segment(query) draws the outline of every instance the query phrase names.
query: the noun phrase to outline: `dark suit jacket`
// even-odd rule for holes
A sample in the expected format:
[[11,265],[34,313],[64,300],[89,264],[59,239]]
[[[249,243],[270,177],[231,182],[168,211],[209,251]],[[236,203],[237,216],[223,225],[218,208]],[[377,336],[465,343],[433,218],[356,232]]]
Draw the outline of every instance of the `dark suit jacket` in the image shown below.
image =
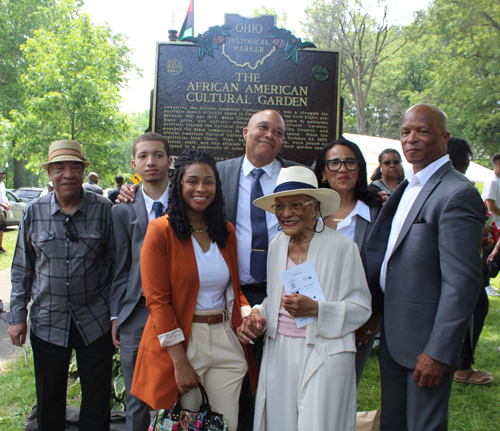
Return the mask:
[[[360,217],[357,218],[356,223],[353,240],[357,244],[365,271],[366,275],[367,272],[366,246],[368,239],[377,218],[380,208],[379,206],[370,207],[370,222],[368,222],[364,219]],[[372,314],[375,315],[383,308],[383,295],[378,282],[374,284],[369,283],[369,287],[372,298]]]
[[[465,177],[453,168],[451,162],[446,162],[428,181],[418,195],[403,225],[388,263],[384,299],[384,326],[387,344],[390,354],[397,363],[409,369],[415,369],[417,355],[424,352],[432,358],[448,365],[450,369],[458,367],[460,349],[481,287],[481,233],[484,223],[484,209],[479,193]],[[396,190],[383,207],[368,240],[366,254],[368,269],[369,283],[378,283],[393,218],[407,182],[405,181]]]
[[[236,226],[237,209],[238,203],[239,183],[241,167],[243,162],[244,156],[220,162],[217,163],[217,168],[220,175],[225,203],[225,215],[226,219]],[[299,166],[301,164],[290,161],[284,160],[277,156],[277,160],[281,163],[282,167]]]
[[140,253],[148,225],[148,217],[142,192],[138,190],[136,194],[135,202],[113,206],[111,213],[116,244],[115,273],[110,294],[110,307],[111,317],[118,317],[117,325],[120,326],[127,318],[133,310],[142,295],[142,288],[140,268]]
[[121,186],[117,186],[108,193],[108,199],[111,200],[112,203],[115,204],[115,201],[120,192]]

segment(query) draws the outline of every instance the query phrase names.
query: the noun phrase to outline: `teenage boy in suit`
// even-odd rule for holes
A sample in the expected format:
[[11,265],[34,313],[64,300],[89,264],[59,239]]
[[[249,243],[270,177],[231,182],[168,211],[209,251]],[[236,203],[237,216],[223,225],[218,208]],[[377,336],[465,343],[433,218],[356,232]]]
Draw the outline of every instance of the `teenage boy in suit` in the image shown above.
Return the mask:
[[115,266],[116,270],[110,295],[112,326],[112,336],[114,345],[120,349],[121,362],[127,394],[126,427],[127,431],[147,431],[150,421],[149,406],[130,393],[137,354],[143,330],[149,315],[142,289],[139,259],[140,252],[149,222],[164,213],[168,205],[168,187],[169,183],[168,170],[172,163],[168,142],[162,135],[155,133],[145,133],[134,141],[132,166],[142,178],[142,187],[137,191],[135,202],[129,204],[115,205],[112,210],[112,218],[116,247]]

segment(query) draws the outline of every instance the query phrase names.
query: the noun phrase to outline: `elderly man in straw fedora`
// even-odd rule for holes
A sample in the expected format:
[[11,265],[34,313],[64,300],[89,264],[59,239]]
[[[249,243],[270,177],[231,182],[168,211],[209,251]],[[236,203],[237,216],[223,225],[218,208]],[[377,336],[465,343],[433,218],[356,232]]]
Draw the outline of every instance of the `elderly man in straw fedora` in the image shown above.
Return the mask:
[[38,428],[43,431],[65,430],[65,406],[68,368],[72,350],[75,348],[82,390],[82,400],[79,424],[79,431],[108,431],[110,424],[110,411],[109,404],[113,347],[109,306],[109,293],[112,277],[112,259],[115,251],[111,220],[111,202],[102,196],[84,191],[82,187],[84,171],[90,164],[83,155],[81,146],[77,141],[61,140],[50,145],[47,163],[42,164],[54,186],[54,191],[32,202],[24,211],[12,266],[11,323],[9,334],[13,344],[19,346],[25,342],[27,334],[27,304],[32,299],[30,339],[34,355],[37,401]]

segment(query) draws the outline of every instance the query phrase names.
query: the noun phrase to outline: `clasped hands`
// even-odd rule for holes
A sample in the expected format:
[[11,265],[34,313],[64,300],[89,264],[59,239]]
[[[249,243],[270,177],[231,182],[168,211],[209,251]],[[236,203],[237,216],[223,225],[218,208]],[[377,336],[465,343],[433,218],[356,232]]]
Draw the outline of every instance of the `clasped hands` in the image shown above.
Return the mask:
[[[298,294],[293,294],[282,297],[283,308],[294,318],[301,317],[314,317],[318,315],[319,307],[318,302],[306,296]],[[265,329],[266,321],[260,314],[257,309],[252,309],[252,313],[244,319],[241,326],[236,331],[239,340],[246,344],[253,344],[253,340],[262,335]]]

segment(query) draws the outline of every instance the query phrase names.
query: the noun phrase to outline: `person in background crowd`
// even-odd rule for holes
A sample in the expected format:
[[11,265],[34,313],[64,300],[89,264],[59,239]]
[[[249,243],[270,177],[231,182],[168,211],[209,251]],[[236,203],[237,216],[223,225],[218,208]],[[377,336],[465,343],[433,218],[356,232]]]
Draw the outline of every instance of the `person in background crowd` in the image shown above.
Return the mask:
[[458,137],[450,137],[447,148],[447,152],[453,165],[455,169],[465,175],[470,163],[473,159],[473,154],[472,150],[470,146],[466,140]]
[[196,411],[202,402],[200,392],[195,389],[200,381],[206,389],[213,410],[223,414],[228,424],[229,431],[236,431],[238,421],[238,402],[242,381],[248,370],[255,390],[257,370],[252,351],[241,345],[234,332],[251,310],[239,284],[234,226],[224,220],[223,211],[224,203],[219,175],[213,158],[207,151],[187,150],[175,160],[175,169],[169,194],[167,216],[152,220],[149,224],[141,251],[140,263],[143,290],[150,315],[145,326],[138,354],[131,392],[153,408],[172,408],[177,400],[179,392],[183,395],[181,401],[183,408]]
[[7,221],[7,211],[11,210],[11,205],[8,200],[5,190],[5,185],[3,181],[4,180],[5,172],[0,169],[0,252],[5,254],[6,250],[3,247],[3,239],[4,233],[7,228],[6,219]]
[[113,350],[109,304],[109,294],[113,272],[114,241],[111,220],[111,203],[104,197],[82,190],[84,170],[91,164],[84,157],[80,143],[63,139],[50,144],[47,163],[42,164],[54,186],[55,191],[37,199],[25,208],[21,222],[11,272],[12,287],[9,335],[13,344],[19,346],[25,343],[27,332],[27,305],[32,300],[30,312],[31,330],[30,337],[34,360],[37,401],[37,421],[39,431],[65,431],[65,425],[68,370],[73,348],[75,349],[82,394],[79,431],[109,431],[112,360]]
[[[472,368],[474,354],[489,308],[489,301],[485,288],[489,283],[487,259],[493,247],[489,247],[489,250],[483,250],[482,261],[483,283],[484,288],[480,290],[479,297],[473,314],[472,335],[472,343],[464,343],[462,350],[463,359],[459,370],[455,371],[454,381],[463,383],[478,384],[482,385],[490,383],[495,380],[491,373],[483,372]],[[456,170],[465,175],[473,156],[472,149],[466,140],[458,137],[451,137],[448,142],[447,151],[451,161]],[[487,224],[483,230],[483,237],[489,233],[490,227]],[[470,332],[467,332],[466,339],[470,338]]]
[[91,172],[88,176],[88,182],[84,184],[83,185],[84,190],[90,192],[101,195],[103,195],[103,191],[101,187],[99,185],[98,187],[99,178],[97,173],[93,172]]
[[[329,189],[319,189],[315,175],[308,168],[296,166],[282,169],[274,192],[254,201],[255,205],[275,215],[283,231],[276,236],[270,244],[268,264],[268,296],[261,305],[256,305],[237,331],[240,341],[248,343],[263,333],[266,323],[267,330],[256,401],[254,430],[265,431],[281,430],[294,431],[319,430],[354,431],[356,421],[355,332],[371,315],[370,305],[371,299],[357,246],[343,235],[325,227],[322,217],[335,213],[339,204],[338,193]],[[313,272],[305,272],[299,277],[312,277],[316,273],[320,284],[316,286],[324,296],[324,302],[285,289],[281,275],[284,270],[300,271],[302,265],[313,264]],[[299,327],[296,318],[311,318],[307,325]]]
[[403,117],[401,128],[401,143],[405,157],[412,166],[406,173],[406,178],[391,196],[383,207],[369,237],[366,249],[369,283],[379,283],[384,293],[384,304],[379,356],[382,392],[381,431],[410,429],[414,431],[447,430],[448,407],[454,373],[459,367],[460,352],[481,287],[481,235],[485,220],[484,206],[476,189],[464,176],[454,169],[447,154],[448,133],[446,116],[439,108],[428,104],[419,104],[410,108]]
[[[142,186],[138,192],[134,203],[115,205],[112,210],[113,229],[116,246],[115,266],[116,270],[111,289],[110,296],[113,341],[115,346],[120,349],[121,362],[127,395],[126,410],[126,431],[147,431],[150,421],[150,407],[130,393],[138,350],[144,328],[149,315],[142,289],[140,266],[140,253],[149,222],[164,214],[168,205],[168,190],[169,180],[168,173],[172,160],[167,140],[162,135],[155,133],[145,133],[136,139],[132,147],[133,159],[131,163],[134,169],[142,178]],[[123,176],[116,177],[117,184],[123,183]]]
[[124,179],[123,175],[119,174],[118,173],[115,177],[115,181],[116,187],[109,192],[108,195],[108,199],[114,204],[115,201],[120,192],[121,187],[124,183]]
[[391,148],[389,148],[382,151],[378,156],[379,166],[372,174],[370,188],[375,189],[378,193],[385,192],[385,196],[390,196],[397,187],[404,179],[404,174],[401,157],[398,151]]
[[492,175],[490,180],[485,183],[483,188],[482,197],[486,204],[489,211],[493,216],[495,220],[497,226],[500,226],[500,153],[497,153],[492,156],[492,163],[494,167],[494,171]]
[[[7,216],[6,212],[10,210],[11,206],[6,195],[5,190],[5,184],[3,183],[5,172],[0,169],[0,253],[6,253],[6,251],[3,247],[3,240],[4,232],[7,228],[6,222]],[[6,312],[3,307],[3,302],[4,301],[0,300],[0,313]]]
[[[340,205],[335,213],[324,218],[326,226],[341,233],[357,244],[365,271],[366,271],[366,258],[365,249],[366,243],[382,205],[382,201],[378,194],[368,188],[366,162],[358,146],[350,141],[342,138],[338,140],[328,143],[321,152],[315,163],[315,175],[321,188],[330,188],[338,193],[340,198]],[[379,286],[369,286],[372,297],[372,315],[368,321],[356,331],[356,376],[358,384],[370,354],[376,334],[380,332],[380,320],[383,301],[383,295]]]

